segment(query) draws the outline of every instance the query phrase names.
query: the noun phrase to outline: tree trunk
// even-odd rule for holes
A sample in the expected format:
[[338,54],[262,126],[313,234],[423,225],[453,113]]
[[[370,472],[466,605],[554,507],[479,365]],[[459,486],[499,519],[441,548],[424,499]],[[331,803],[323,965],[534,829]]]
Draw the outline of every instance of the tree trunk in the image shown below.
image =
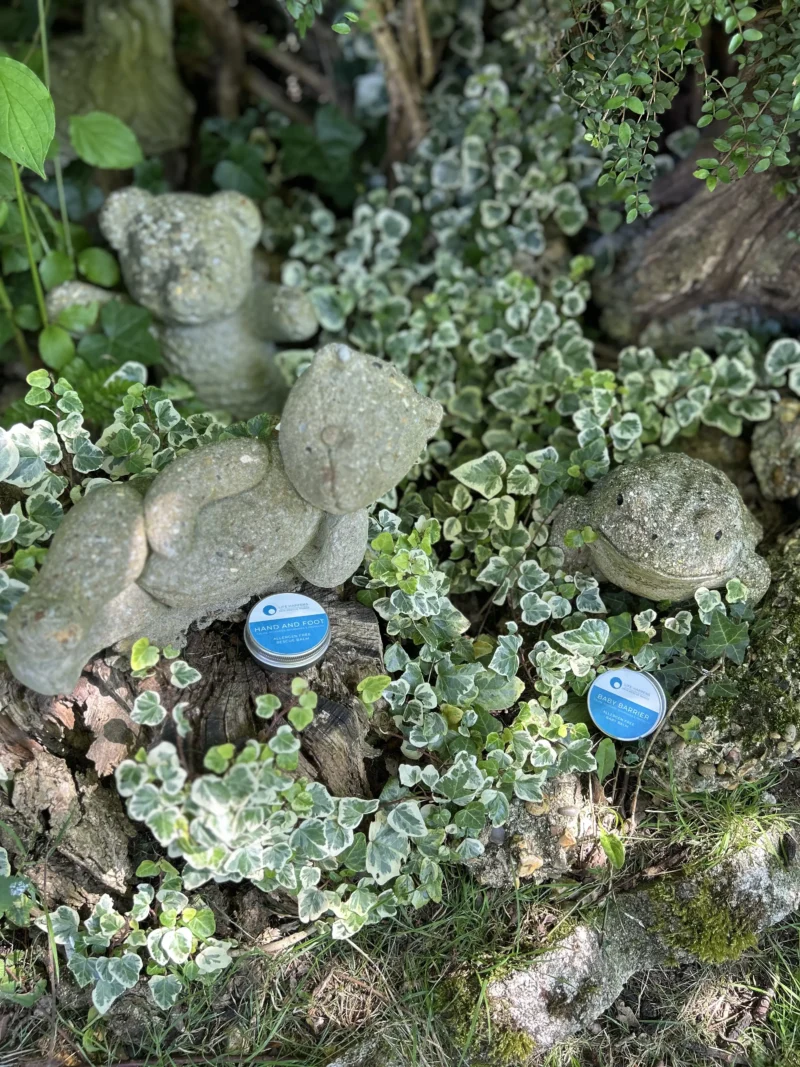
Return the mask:
[[[101,892],[126,893],[135,869],[128,848],[139,829],[126,816],[110,776],[119,763],[138,749],[162,739],[177,742],[190,769],[200,771],[206,749],[228,741],[238,744],[253,736],[265,740],[276,727],[254,716],[255,698],[272,691],[287,708],[293,703],[290,674],[269,673],[250,657],[242,638],[242,615],[234,622],[219,622],[191,633],[181,656],[202,673],[202,681],[182,692],[169,684],[169,662],[163,661],[150,678],[133,678],[127,657],[110,651],[90,661],[72,695],[52,697],[38,695],[17,682],[6,668],[0,668],[0,764],[13,776],[6,795],[0,787],[0,842],[41,888],[47,883],[49,899],[78,906],[96,899]],[[314,722],[303,731],[299,773],[324,782],[334,795],[371,795],[367,762],[378,754],[366,742],[368,725],[354,688],[363,677],[382,672],[382,643],[376,614],[354,600],[341,600],[336,593],[309,588],[305,590],[322,604],[330,617],[332,640],[324,661],[302,673],[320,698]],[[166,709],[186,700],[192,732],[185,740],[177,739],[171,717],[156,731],[136,725],[130,715],[136,695],[147,689],[158,692]]]
[[777,178],[795,178],[783,170],[754,174],[710,192],[690,174],[697,164],[689,158],[653,187],[653,200],[660,208],[649,222],[625,227],[600,240],[592,250],[601,266],[594,280],[595,298],[603,309],[603,327],[619,342],[649,344],[664,354],[713,345],[716,325],[748,328],[774,318],[780,326],[796,329],[800,323],[797,294],[800,283],[800,196],[788,195],[780,201],[771,190]]

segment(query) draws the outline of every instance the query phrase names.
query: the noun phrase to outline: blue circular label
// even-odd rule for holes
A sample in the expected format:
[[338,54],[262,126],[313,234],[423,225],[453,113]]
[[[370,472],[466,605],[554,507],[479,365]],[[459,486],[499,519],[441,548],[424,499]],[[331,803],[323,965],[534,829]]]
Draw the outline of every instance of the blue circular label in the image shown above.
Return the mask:
[[311,652],[326,639],[329,629],[329,618],[320,604],[301,594],[281,593],[267,597],[254,606],[248,617],[249,633],[256,644],[273,655],[292,657]]
[[652,733],[666,712],[666,699],[660,685],[650,675],[625,668],[604,672],[593,681],[588,694],[588,708],[591,717],[596,726],[610,737],[623,741],[636,741]]

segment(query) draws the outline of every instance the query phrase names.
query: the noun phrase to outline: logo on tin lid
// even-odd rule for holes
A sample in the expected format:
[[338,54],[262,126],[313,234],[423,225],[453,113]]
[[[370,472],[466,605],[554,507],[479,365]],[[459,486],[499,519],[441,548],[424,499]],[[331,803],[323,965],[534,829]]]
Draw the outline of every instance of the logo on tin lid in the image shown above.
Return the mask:
[[277,608],[273,605],[267,605],[263,610],[264,615],[271,616],[277,614]]
[[617,677],[613,677],[610,681],[611,688],[618,689],[622,688],[623,683],[621,679]]

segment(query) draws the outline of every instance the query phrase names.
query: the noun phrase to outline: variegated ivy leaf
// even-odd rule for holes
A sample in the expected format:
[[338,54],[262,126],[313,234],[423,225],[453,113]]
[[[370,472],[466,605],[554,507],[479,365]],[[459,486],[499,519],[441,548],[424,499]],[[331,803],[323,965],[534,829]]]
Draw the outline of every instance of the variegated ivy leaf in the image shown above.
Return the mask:
[[[126,990],[124,986],[116,982],[105,980],[99,980],[92,990],[92,1001],[93,1005],[100,1016],[104,1015],[111,1007],[114,1003]],[[99,958],[96,963],[106,962],[104,958]]]
[[642,670],[649,671],[655,669],[659,666],[659,659],[658,654],[654,648],[648,644],[643,647],[634,657],[634,663]]
[[514,795],[519,799],[527,802],[540,803],[543,799],[543,786],[547,779],[547,771],[543,771],[535,774],[520,774],[514,782]]
[[642,423],[638,415],[632,412],[627,412],[615,423],[609,427],[609,433],[616,448],[621,451],[627,450],[640,439],[643,431]]
[[194,958],[194,962],[201,974],[210,974],[226,969],[232,962],[230,954],[231,943],[213,938],[209,938],[203,948]]
[[528,592],[523,595],[520,601],[520,606],[522,613],[522,620],[526,625],[535,626],[545,621],[551,617],[551,605],[534,592]]
[[657,618],[657,612],[653,609],[648,609],[637,614],[632,618],[637,631],[646,633],[651,637],[655,636],[655,630],[653,624]]
[[475,798],[484,785],[484,775],[477,765],[477,756],[462,751],[458,753],[452,765],[439,779],[434,788],[435,793],[451,801],[458,806],[464,806]]
[[187,702],[179,702],[172,708],[172,715],[178,735],[183,738],[187,737],[191,731],[191,725],[187,717],[186,712],[189,706]]
[[600,657],[603,652],[610,633],[608,624],[603,619],[585,619],[578,628],[553,635],[554,640],[573,653],[594,660]]
[[373,822],[370,828],[369,840],[366,855],[366,869],[379,885],[384,884],[399,874],[410,849],[409,837],[393,829],[386,823]]
[[0,428],[0,481],[6,481],[18,468],[20,461],[20,454],[16,444],[11,434],[6,429]]
[[664,620],[663,624],[666,629],[676,633],[688,636],[691,632],[692,616],[690,611],[682,610],[677,613],[675,617],[668,617]]
[[98,976],[101,981],[109,981],[117,983],[125,989],[129,989],[137,984],[142,964],[142,959],[138,954],[126,952],[120,957],[101,958],[96,961]]
[[516,464],[508,473],[506,483],[506,491],[513,496],[533,496],[537,491],[539,484],[539,478],[524,464]]
[[151,726],[159,725],[166,718],[166,711],[162,705],[158,693],[151,691],[145,691],[136,697],[131,714],[133,721],[142,725]]
[[388,824],[393,830],[412,838],[424,837],[429,833],[417,801],[404,801],[389,810],[388,817]]
[[184,927],[179,927],[165,930],[162,936],[160,946],[163,953],[173,962],[177,964],[185,963],[191,953],[192,947],[192,932]]
[[700,587],[695,593],[694,598],[698,605],[701,621],[706,625],[710,624],[715,613],[718,612],[725,614],[726,608],[718,589],[710,590],[704,587]]
[[516,632],[517,628],[514,622],[506,625],[510,633],[498,636],[498,644],[488,668],[506,679],[511,679],[516,675],[519,668],[520,660],[517,654],[522,644],[522,637]]
[[578,611],[591,614],[605,614],[609,611],[601,598],[597,582],[584,588],[579,594],[576,600],[576,607]]
[[170,665],[171,684],[182,689],[197,683],[202,677],[201,673],[181,659],[176,659]]
[[488,499],[496,496],[503,490],[503,476],[506,471],[506,464],[501,454],[495,451],[491,451],[482,457],[467,462],[452,470],[451,474],[464,485]]
[[[78,934],[80,920],[77,910],[62,904],[53,912],[49,914],[50,927],[55,944],[72,947]],[[48,933],[48,923],[45,917],[35,919],[35,925]]]
[[726,583],[726,594],[725,598],[729,604],[746,602],[749,592],[748,588],[739,578],[733,578]]
[[4,515],[0,514],[0,544],[12,541],[16,537],[20,524],[20,518],[17,514]]
[[78,952],[73,952],[68,959],[67,965],[69,969],[79,986],[83,988],[89,984],[98,980],[98,974],[95,960]]
[[784,338],[776,341],[767,350],[764,361],[764,366],[767,373],[771,375],[780,375],[790,368],[800,364],[800,342],[794,339]]
[[140,883],[137,886],[129,916],[132,919],[137,922],[142,922],[147,918],[150,912],[150,905],[154,898],[154,891],[153,887],[145,883]]
[[177,1001],[183,988],[183,984],[175,975],[154,975],[149,980],[150,991],[154,1001],[159,1008],[165,1011],[170,1009]]
[[420,783],[422,783],[431,789],[437,782],[439,777],[439,773],[436,767],[429,765],[422,767],[416,764],[402,764],[398,770],[399,780],[403,786],[412,787]]
[[[20,488],[28,488],[34,486],[47,472],[47,465],[54,465],[61,461],[62,453],[55,431],[49,422],[37,419],[31,427],[19,423],[11,427],[7,436],[0,440],[0,462],[6,467],[14,455],[15,449],[18,462],[3,480]],[[7,444],[10,438],[11,447]],[[2,448],[5,441],[6,449]]]

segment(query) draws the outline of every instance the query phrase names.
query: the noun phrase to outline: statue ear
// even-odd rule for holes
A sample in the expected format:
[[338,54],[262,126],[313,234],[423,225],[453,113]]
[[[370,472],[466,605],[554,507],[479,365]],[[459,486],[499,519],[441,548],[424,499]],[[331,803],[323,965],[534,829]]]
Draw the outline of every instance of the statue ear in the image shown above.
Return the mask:
[[210,200],[214,207],[222,217],[234,223],[239,231],[248,248],[254,248],[260,240],[263,226],[260,211],[253,201],[242,194],[230,191],[222,191],[211,196]]
[[127,233],[134,218],[147,208],[153,198],[150,192],[131,186],[112,193],[106,201],[100,215],[100,227],[104,236],[115,251],[121,251],[125,244]]

